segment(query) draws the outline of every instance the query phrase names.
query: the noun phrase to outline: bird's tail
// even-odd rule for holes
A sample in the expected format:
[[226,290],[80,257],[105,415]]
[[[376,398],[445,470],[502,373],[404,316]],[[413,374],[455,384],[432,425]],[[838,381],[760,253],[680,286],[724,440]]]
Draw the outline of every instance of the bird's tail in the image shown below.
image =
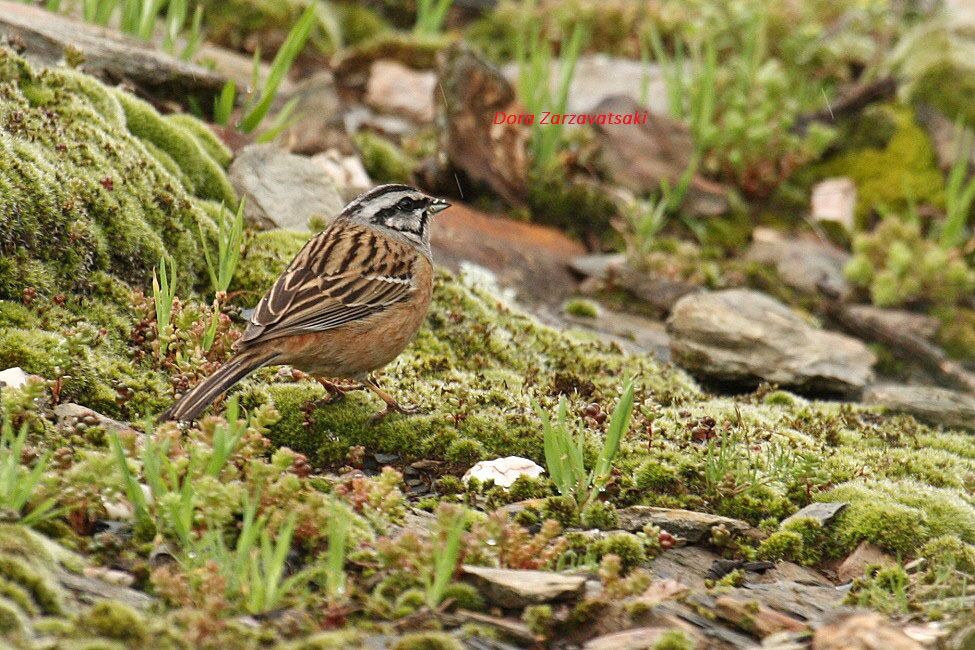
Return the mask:
[[164,422],[169,420],[192,421],[222,393],[252,372],[272,361],[276,353],[257,350],[249,350],[238,354],[182,397],[169,409],[157,418],[157,422]]

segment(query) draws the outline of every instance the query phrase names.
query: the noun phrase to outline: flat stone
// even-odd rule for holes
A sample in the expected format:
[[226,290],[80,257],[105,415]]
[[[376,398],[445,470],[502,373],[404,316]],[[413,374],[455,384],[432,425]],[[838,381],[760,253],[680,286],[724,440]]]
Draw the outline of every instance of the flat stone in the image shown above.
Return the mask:
[[21,367],[11,367],[0,372],[0,386],[13,389],[18,389],[22,387],[27,383],[29,376]]
[[505,488],[510,487],[519,477],[524,476],[535,478],[543,474],[545,470],[531,460],[516,456],[510,456],[478,462],[464,473],[462,479],[465,483],[474,477],[482,482],[490,480],[496,485]]
[[739,628],[756,636],[762,638],[778,632],[789,631],[795,632],[809,630],[808,625],[797,619],[774,610],[762,603],[755,601],[746,601],[726,596],[716,598],[715,607],[717,615],[731,622]]
[[670,629],[663,627],[639,627],[600,636],[590,640],[583,645],[584,650],[651,650],[661,638]]
[[812,650],[923,650],[924,646],[913,640],[889,621],[886,617],[874,612],[858,612],[851,614],[842,614],[832,622],[817,629],[813,638]]
[[574,599],[583,593],[585,583],[585,576],[568,575],[552,572],[528,570],[501,569],[464,565],[461,572],[469,578],[492,604],[507,609],[515,609],[534,604]]
[[849,305],[845,310],[857,319],[869,325],[875,325],[879,328],[908,333],[923,339],[933,339],[940,327],[940,323],[937,319],[925,314],[905,310],[884,308],[868,305]]
[[672,509],[640,505],[624,507],[618,511],[620,529],[631,531],[640,531],[649,523],[685,539],[690,543],[697,543],[709,535],[714,526],[723,525],[733,534],[742,534],[750,529],[749,524],[741,520],[715,515],[679,509]]
[[617,273],[626,265],[626,253],[595,253],[574,257],[570,262],[570,268],[577,273],[585,277],[594,278],[598,280],[607,280]]
[[814,519],[824,526],[832,522],[839,513],[847,507],[848,503],[844,502],[813,502],[804,507],[789,517],[782,521],[782,526],[793,520],[799,518],[810,518]]
[[744,255],[745,259],[774,267],[779,277],[787,286],[810,295],[819,295],[822,287],[839,296],[846,296],[850,290],[844,274],[844,269],[850,258],[847,252],[816,239],[787,238],[776,231],[768,228],[758,228],[754,230],[752,242]]
[[829,178],[818,183],[813,187],[811,195],[811,216],[814,221],[829,221],[838,223],[849,232],[853,231],[857,194],[856,185],[849,177]]
[[844,559],[837,569],[837,578],[844,584],[862,576],[867,566],[876,564],[891,565],[896,563],[895,558],[870,542],[862,541],[853,552]]
[[[649,83],[646,108],[656,115],[667,115],[669,108],[667,102],[666,85],[659,65],[653,63],[646,65],[636,60],[613,57],[603,53],[582,55],[577,60],[567,99],[566,111],[572,113],[589,113],[601,100],[611,96],[624,96],[635,102],[641,101],[641,88],[645,75]],[[551,92],[556,93],[561,76],[559,59],[554,59],[550,65]],[[516,63],[505,65],[502,69],[505,76],[512,83],[517,83],[519,68]]]
[[892,384],[878,384],[869,387],[864,392],[862,399],[864,403],[883,406],[885,410],[910,414],[918,419],[931,424],[975,430],[975,395],[941,387]]
[[243,148],[229,168],[229,177],[237,193],[245,199],[245,217],[249,223],[262,228],[283,228],[301,230],[306,229],[309,218],[317,216],[327,220],[339,213],[345,205],[333,182],[325,176],[320,166],[307,157],[292,154],[272,144],[255,144]]
[[693,374],[706,379],[730,384],[752,386],[765,382],[816,394],[846,394],[858,392],[873,378],[872,367],[877,358],[863,342],[845,335],[822,330],[810,324],[788,307],[766,294],[746,289],[731,289],[719,291],[694,293],[681,298],[674,307],[667,322],[674,362]]
[[53,411],[57,419],[59,426],[73,426],[81,421],[88,425],[101,426],[107,431],[113,432],[134,431],[128,423],[113,419],[99,413],[87,407],[73,403],[61,403],[54,407]]
[[365,103],[378,111],[406,117],[417,122],[426,123],[432,122],[434,115],[433,95],[437,82],[436,74],[431,71],[422,71],[414,70],[395,60],[378,60],[373,62],[366,88]]
[[666,362],[670,360],[670,337],[663,322],[642,316],[623,312],[617,312],[601,308],[595,319],[564,315],[564,320],[577,327],[596,333],[602,338],[615,341],[628,351],[652,353],[657,359]]

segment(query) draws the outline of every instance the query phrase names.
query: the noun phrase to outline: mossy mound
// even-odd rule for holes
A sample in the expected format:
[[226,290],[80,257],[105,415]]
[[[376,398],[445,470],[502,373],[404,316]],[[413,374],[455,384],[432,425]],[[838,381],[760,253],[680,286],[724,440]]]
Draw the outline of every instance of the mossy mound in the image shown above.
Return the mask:
[[858,221],[864,224],[868,215],[876,209],[904,213],[912,203],[944,207],[944,181],[937,164],[932,144],[928,136],[916,122],[909,108],[891,106],[884,109],[885,115],[866,121],[862,128],[881,129],[880,133],[863,133],[857,128],[850,137],[855,142],[871,143],[868,147],[849,149],[810,170],[817,179],[830,177],[845,176],[853,179],[858,191],[856,213]]
[[[308,0],[281,0],[274,2],[263,0],[202,0],[207,40],[232,49],[253,52],[258,46],[264,56],[272,56],[283,43],[289,31],[309,4]],[[337,17],[330,6],[316,2],[316,17],[306,48],[306,54],[319,56],[332,52],[342,44],[342,34]]]
[[139,417],[148,410],[158,410],[169,390],[164,376],[147,364],[134,363],[128,344],[136,318],[132,308],[134,287],[148,290],[154,268],[164,256],[174,261],[179,294],[185,296],[206,277],[199,231],[213,237],[214,198],[232,204],[235,199],[222,167],[228,152],[191,116],[163,117],[145,103],[71,69],[36,70],[8,50],[0,49],[0,367],[18,366],[48,379],[62,378],[64,399],[80,401],[109,414]]
[[[101,274],[146,287],[153,269],[164,255],[177,261],[181,286],[188,286],[203,270],[197,223],[212,231],[212,223],[198,196],[230,202],[235,198],[220,165],[198,144],[196,137],[174,122],[164,119],[145,103],[66,68],[36,71],[9,50],[0,50],[0,299],[20,299],[25,289],[47,296],[63,293],[87,293],[96,288]],[[188,192],[180,180],[192,177],[196,186]]]

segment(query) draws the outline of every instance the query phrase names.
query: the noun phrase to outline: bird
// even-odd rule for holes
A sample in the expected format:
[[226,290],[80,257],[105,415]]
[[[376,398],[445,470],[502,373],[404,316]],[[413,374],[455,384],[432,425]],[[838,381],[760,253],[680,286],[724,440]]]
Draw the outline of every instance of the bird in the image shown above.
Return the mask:
[[[306,243],[253,310],[243,335],[234,345],[234,356],[182,397],[157,420],[194,421],[218,396],[260,367],[286,364],[315,378],[329,393],[326,403],[341,399],[348,390],[368,388],[384,401],[386,408],[374,417],[381,418],[392,412],[413,413],[418,409],[402,405],[379,385],[371,373],[390,363],[407,347],[425,319],[432,298],[433,266],[430,239],[430,221],[433,216],[449,207],[450,203],[403,184],[381,184],[350,202],[324,230]],[[353,384],[341,384],[333,380],[351,380]]]

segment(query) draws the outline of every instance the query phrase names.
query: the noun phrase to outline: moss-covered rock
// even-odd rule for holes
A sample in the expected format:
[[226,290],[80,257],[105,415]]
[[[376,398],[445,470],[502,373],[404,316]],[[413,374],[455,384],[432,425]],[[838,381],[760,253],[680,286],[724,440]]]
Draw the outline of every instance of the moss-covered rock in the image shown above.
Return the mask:
[[[886,107],[887,117],[894,125],[893,132],[883,146],[871,146],[846,150],[823,163],[813,167],[814,176],[821,178],[844,176],[852,178],[858,191],[856,215],[862,225],[871,212],[879,209],[904,213],[912,202],[940,207],[944,206],[944,181],[937,165],[933,147],[928,136],[916,122],[910,108]],[[877,124],[889,124],[880,115],[858,127],[865,128]],[[883,136],[864,135],[856,136],[854,140],[875,142]]]

